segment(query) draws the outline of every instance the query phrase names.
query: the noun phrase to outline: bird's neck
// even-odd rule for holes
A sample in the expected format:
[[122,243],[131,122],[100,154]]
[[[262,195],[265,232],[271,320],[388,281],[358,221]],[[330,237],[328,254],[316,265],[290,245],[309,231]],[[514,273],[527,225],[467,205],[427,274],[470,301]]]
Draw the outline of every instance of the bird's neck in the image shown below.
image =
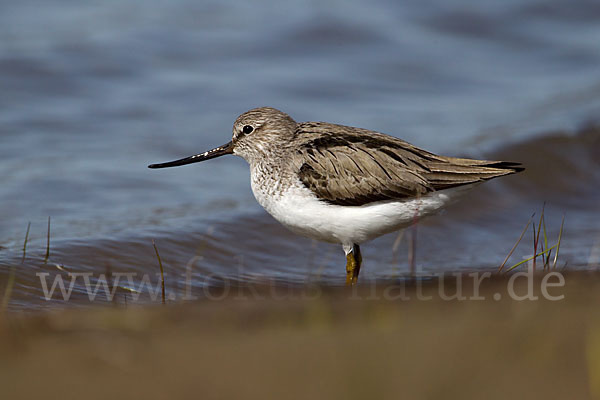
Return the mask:
[[250,166],[251,172],[253,174],[262,174],[264,173],[277,175],[289,170],[290,151],[289,147],[284,144],[280,146],[269,143],[264,143],[254,147],[252,152],[249,152],[245,157]]
[[260,192],[271,195],[277,193],[284,193],[293,182],[293,169],[290,157],[283,152],[275,156],[271,155],[264,157],[258,157],[249,162],[250,166],[252,188],[256,195]]

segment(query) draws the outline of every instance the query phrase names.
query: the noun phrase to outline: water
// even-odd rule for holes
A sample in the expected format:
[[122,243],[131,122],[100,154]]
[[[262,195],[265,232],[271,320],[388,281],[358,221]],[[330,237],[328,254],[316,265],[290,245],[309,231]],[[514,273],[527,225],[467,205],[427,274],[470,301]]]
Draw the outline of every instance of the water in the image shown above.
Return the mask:
[[[43,301],[37,272],[57,273],[56,264],[71,272],[121,272],[155,273],[158,267],[150,240],[155,239],[170,275],[171,292],[181,294],[184,268],[195,256],[191,286],[196,288],[215,283],[206,277],[217,275],[244,280],[272,279],[295,284],[310,278],[330,285],[343,282],[343,257],[338,247],[315,243],[287,232],[263,212],[252,197],[245,161],[230,156],[203,164],[161,171],[147,170],[147,164],[183,157],[228,142],[234,117],[252,107],[269,105],[290,113],[297,120],[320,120],[370,128],[401,137],[419,146],[446,154],[495,157],[526,162],[526,173],[487,184],[443,217],[423,222],[419,227],[417,264],[421,272],[494,267],[503,260],[531,213],[547,202],[548,229],[555,238],[564,212],[567,223],[561,257],[573,268],[590,268],[594,247],[600,242],[598,152],[598,130],[573,133],[598,121],[600,103],[600,6],[595,1],[468,1],[453,3],[328,1],[289,4],[260,1],[153,1],[129,0],[80,3],[60,0],[48,1],[0,2],[0,287],[4,287],[11,266],[18,266],[11,307],[25,309],[63,305],[62,301]],[[406,271],[406,237],[396,252],[391,250],[397,235],[391,234],[363,247],[366,263],[361,276],[368,280]],[[47,216],[52,216],[51,257],[44,265]],[[28,221],[32,223],[27,257],[21,267],[21,250]],[[79,283],[74,304],[87,302]]]

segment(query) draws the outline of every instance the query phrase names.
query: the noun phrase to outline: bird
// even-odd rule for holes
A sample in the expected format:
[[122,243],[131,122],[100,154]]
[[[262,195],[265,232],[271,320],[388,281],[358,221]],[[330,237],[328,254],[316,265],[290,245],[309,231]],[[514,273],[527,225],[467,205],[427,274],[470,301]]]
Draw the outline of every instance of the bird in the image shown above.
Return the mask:
[[341,244],[346,256],[346,285],[352,286],[357,283],[362,261],[360,245],[382,235],[406,228],[421,218],[436,214],[477,184],[498,177],[520,172],[525,169],[517,162],[483,160],[442,156],[424,150],[396,137],[370,130],[324,122],[297,122],[284,112],[270,107],[260,107],[244,112],[234,121],[232,141],[208,151],[173,161],[147,166],[153,169],[179,166],[208,160],[230,154],[242,157],[249,164],[252,191],[258,203],[281,224],[298,234],[320,241]]

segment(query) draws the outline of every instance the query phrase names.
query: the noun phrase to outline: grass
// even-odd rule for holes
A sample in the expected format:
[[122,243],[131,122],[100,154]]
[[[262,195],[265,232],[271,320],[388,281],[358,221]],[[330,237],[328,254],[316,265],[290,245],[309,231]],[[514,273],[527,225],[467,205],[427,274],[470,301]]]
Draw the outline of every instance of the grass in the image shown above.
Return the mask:
[[152,242],[158,261],[160,270],[161,280],[161,292],[162,304],[166,304],[166,293],[165,288],[164,271],[161,259],[156,245],[154,240],[152,240]]
[[498,269],[498,272],[501,272],[511,256],[518,246],[532,221],[535,214],[533,214],[528,221],[517,241],[509,252],[505,259]]
[[[16,268],[12,264],[6,286],[0,306],[0,313],[4,313],[8,306],[12,293],[14,285],[15,280]],[[31,222],[29,222],[27,228],[23,246],[23,253],[21,262],[21,266],[24,262],[26,257],[26,252],[29,235],[30,232]]]
[[[534,248],[533,255],[537,254],[537,252],[541,230],[542,225],[546,226],[545,225],[544,213],[545,209],[545,202],[542,207],[542,210],[539,225],[538,223],[537,236],[535,233],[535,222],[533,223],[534,241]],[[533,257],[533,269],[535,272],[536,266],[537,257]],[[542,247],[542,259],[544,259],[544,257],[543,250],[544,250]],[[547,245],[547,237],[545,241]]]
[[[532,268],[535,272],[538,257],[542,258],[543,270],[550,270],[550,264],[549,262],[552,251],[556,249],[552,269],[555,270],[557,265],[559,251],[562,240],[562,236],[564,228],[565,216],[563,215],[557,242],[553,246],[549,247],[545,218],[545,204],[544,202],[536,231],[536,224],[533,220],[535,213],[531,216],[521,234],[498,269],[498,272],[502,272],[508,261],[521,242],[529,226],[532,224],[533,240],[533,255],[521,261],[514,264],[506,269],[505,272],[509,272],[530,261],[532,262]],[[543,242],[540,241],[540,233],[542,237]],[[538,253],[538,246],[540,250]]]
[[44,263],[47,263],[48,260],[50,255],[50,231],[51,219],[49,215],[48,219],[47,230],[47,243],[46,252],[44,260]]
[[30,232],[31,222],[29,222],[27,228],[24,242],[22,251],[23,251],[22,259],[21,264],[23,264],[25,260],[26,255],[26,251],[28,240],[29,234]]
[[557,247],[553,264],[553,269],[556,269],[557,262],[560,246],[563,232],[565,219],[565,218],[564,214],[562,218],[561,226],[559,234]]

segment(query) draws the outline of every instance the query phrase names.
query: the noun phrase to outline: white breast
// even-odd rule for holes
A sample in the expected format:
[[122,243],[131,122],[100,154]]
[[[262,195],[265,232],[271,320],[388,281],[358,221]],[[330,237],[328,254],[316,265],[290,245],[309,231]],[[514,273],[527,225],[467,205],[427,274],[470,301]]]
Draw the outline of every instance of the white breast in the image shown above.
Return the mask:
[[388,201],[376,202],[361,206],[345,206],[333,205],[320,200],[308,189],[303,186],[299,180],[286,188],[279,187],[273,191],[273,186],[255,178],[252,173],[252,189],[255,197],[261,206],[284,226],[297,233],[315,239],[333,243],[350,244],[354,243],[359,244],[373,239],[384,234],[399,230],[412,224],[419,219],[436,213],[468,188],[463,187],[434,192],[422,197],[401,201]]

